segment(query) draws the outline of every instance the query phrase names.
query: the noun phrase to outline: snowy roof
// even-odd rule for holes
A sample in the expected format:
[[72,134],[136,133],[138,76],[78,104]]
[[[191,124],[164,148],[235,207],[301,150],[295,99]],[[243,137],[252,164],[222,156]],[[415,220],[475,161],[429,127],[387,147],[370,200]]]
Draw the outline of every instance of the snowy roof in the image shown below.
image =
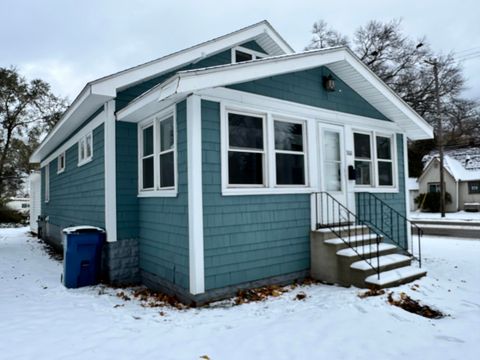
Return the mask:
[[[450,150],[445,151],[444,160],[444,167],[452,176],[457,181],[467,181],[480,180],[480,147],[472,147],[470,148],[466,148]],[[438,160],[438,155],[435,151],[423,157],[424,167],[426,169],[433,159]]]
[[407,180],[406,185],[408,190],[419,190],[419,186],[417,178],[410,178],[410,176]]

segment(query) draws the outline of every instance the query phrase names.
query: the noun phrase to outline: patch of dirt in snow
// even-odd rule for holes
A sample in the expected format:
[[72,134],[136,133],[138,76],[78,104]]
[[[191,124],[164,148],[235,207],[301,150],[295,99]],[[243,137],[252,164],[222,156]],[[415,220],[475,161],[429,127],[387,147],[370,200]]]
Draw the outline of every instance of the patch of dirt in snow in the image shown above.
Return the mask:
[[447,315],[438,310],[434,309],[427,305],[423,305],[417,300],[410,298],[406,293],[402,292],[398,296],[394,296],[394,292],[390,292],[388,295],[388,302],[392,305],[399,307],[407,311],[427,318],[434,319],[439,319],[445,317]]

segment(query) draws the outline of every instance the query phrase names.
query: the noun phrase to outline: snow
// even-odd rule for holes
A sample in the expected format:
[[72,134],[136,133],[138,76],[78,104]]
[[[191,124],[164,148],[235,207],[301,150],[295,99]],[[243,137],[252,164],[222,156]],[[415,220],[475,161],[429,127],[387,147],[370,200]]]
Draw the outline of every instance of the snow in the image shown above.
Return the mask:
[[441,213],[435,213],[416,211],[410,212],[409,218],[412,220],[433,220],[452,221],[456,221],[473,222],[480,221],[480,212],[468,212],[462,211],[450,213],[446,213],[444,218],[441,217]]
[[[380,267],[385,267],[391,265],[400,263],[408,261],[410,257],[400,254],[390,254],[388,255],[384,255],[379,257],[379,263]],[[355,262],[350,265],[350,268],[358,270],[367,270],[371,269],[371,268],[370,264],[365,261],[361,260]]]
[[409,266],[382,272],[380,280],[376,274],[368,276],[365,280],[365,282],[381,286],[384,286],[400,280],[415,277],[415,276],[425,274],[425,270],[412,266]]
[[[433,237],[423,237],[424,268],[429,272],[427,276],[414,282],[419,288],[407,285],[392,289],[397,294],[402,290],[413,298],[451,315],[439,320],[427,319],[387,304],[387,294],[363,299],[357,296],[361,290],[318,284],[300,287],[266,301],[228,307],[227,301],[210,308],[179,310],[172,308],[143,308],[137,300],[125,301],[115,296],[117,290],[97,286],[78,289],[66,289],[60,284],[61,263],[49,258],[36,239],[27,236],[25,228],[15,229],[0,229],[0,353],[2,359],[143,359],[198,359],[205,354],[211,359],[317,359],[323,358],[342,359],[477,359],[480,348],[480,241]],[[305,300],[293,300],[301,290],[308,295]]]
[[419,185],[418,180],[417,178],[413,178],[409,177],[406,181],[406,185],[408,190],[419,190]]

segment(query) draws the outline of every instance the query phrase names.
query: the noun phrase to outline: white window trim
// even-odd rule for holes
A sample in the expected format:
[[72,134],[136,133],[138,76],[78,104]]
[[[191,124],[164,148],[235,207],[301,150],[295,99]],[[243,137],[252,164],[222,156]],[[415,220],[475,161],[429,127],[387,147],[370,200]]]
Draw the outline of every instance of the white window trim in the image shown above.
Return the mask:
[[[237,106],[222,102],[220,106],[221,118],[221,166],[222,188],[222,195],[226,196],[233,195],[252,195],[275,194],[307,194],[316,191],[308,184],[311,184],[310,173],[310,163],[308,157],[309,148],[308,141],[307,119],[285,115],[280,113],[260,111],[246,106]],[[233,185],[229,184],[228,167],[229,136],[228,131],[228,113],[236,113],[250,115],[264,118],[264,185]],[[298,123],[303,124],[304,142],[305,179],[306,185],[276,185],[275,147],[274,138],[274,121],[280,121]]]
[[239,51],[248,54],[252,55],[252,60],[254,60],[267,57],[269,55],[253,50],[240,46],[236,46],[231,49],[231,58],[232,64],[236,64],[236,51]]
[[[230,151],[234,152],[238,152],[253,153],[262,154],[263,161],[262,174],[263,184],[230,184],[228,175],[227,177],[227,188],[264,188],[268,187],[269,182],[267,169],[268,167],[268,159],[267,152],[268,154],[267,143],[267,128],[266,114],[250,112],[242,110],[230,109],[226,108],[226,122],[227,133],[225,138],[227,151],[226,160],[227,158],[225,165],[227,169],[227,174],[229,174],[229,167],[228,154]],[[260,118],[262,119],[262,135],[263,149],[239,148],[230,148],[229,140],[228,127],[228,116],[230,113],[234,114],[245,115]]]
[[[277,115],[273,115],[271,123],[272,125],[272,131],[269,132],[273,135],[271,143],[272,144],[273,160],[271,161],[273,164],[273,183],[276,188],[290,188],[294,189],[301,188],[308,188],[309,180],[309,172],[308,159],[307,148],[308,150],[307,128],[307,124],[305,120],[296,119]],[[277,184],[276,167],[276,154],[282,154],[303,155],[304,163],[304,176],[305,184],[303,185],[294,184],[290,185],[282,184]],[[274,127],[275,121],[282,122],[298,124],[302,125],[302,130],[303,152],[295,151],[279,150],[275,149],[275,129]]]
[[[177,162],[178,157],[177,150],[177,129],[176,106],[174,105],[140,122],[137,127],[138,141],[138,193],[137,197],[141,198],[146,197],[176,197],[178,194],[178,166]],[[160,155],[165,153],[172,152],[171,149],[161,152],[160,151],[160,145],[159,126],[160,122],[169,118],[173,116],[174,145],[173,147],[174,167],[174,187],[168,187],[160,188],[160,176],[159,172],[160,162]],[[153,124],[154,148],[153,156],[154,160],[154,187],[149,189],[143,189],[142,185],[143,185],[143,129]]]
[[[91,130],[90,132],[81,137],[78,142],[78,166],[81,166],[93,160],[93,133]],[[86,140],[89,136],[91,139],[91,143],[90,141],[91,147],[90,152],[90,156],[87,156],[87,145],[86,147],[87,142]],[[84,151],[85,156],[82,160],[81,155],[82,147],[85,146],[84,149],[85,153]]]
[[47,163],[45,167],[44,180],[45,178],[44,193],[44,202],[47,203],[49,202],[50,198],[50,175],[49,177],[50,169],[50,163]]
[[[66,152],[62,152],[62,153],[58,155],[57,160],[57,174],[60,174],[64,172],[65,171],[66,163]],[[61,167],[61,160],[63,157],[63,167]]]
[[[372,166],[371,167],[371,173],[372,185],[361,185],[355,184],[354,189],[355,192],[362,192],[366,191],[373,192],[390,193],[399,191],[398,168],[397,144],[396,133],[391,133],[383,131],[369,130],[354,128],[352,131],[352,139],[355,133],[370,135],[370,142],[371,160],[364,160],[359,157],[358,161],[371,161]],[[391,139],[392,169],[393,185],[379,185],[378,166],[378,161],[390,161],[377,158],[377,136],[389,138]],[[356,157],[354,152],[354,161],[357,161]],[[354,145],[354,138],[353,143]]]

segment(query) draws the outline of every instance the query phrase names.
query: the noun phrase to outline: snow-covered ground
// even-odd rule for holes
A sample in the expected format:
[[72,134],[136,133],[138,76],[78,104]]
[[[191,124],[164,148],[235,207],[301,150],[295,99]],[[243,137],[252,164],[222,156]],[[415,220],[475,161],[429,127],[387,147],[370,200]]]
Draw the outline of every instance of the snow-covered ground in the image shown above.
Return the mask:
[[454,221],[476,221],[480,222],[480,212],[469,212],[461,211],[450,213],[445,213],[445,217],[441,219],[441,213],[436,213],[416,211],[412,211],[410,214],[410,219],[415,220],[431,220]]
[[[115,296],[117,290],[109,289],[103,293],[100,286],[67,290],[60,283],[61,264],[47,256],[37,240],[27,236],[25,228],[15,229],[0,229],[0,359],[7,359],[198,359],[206,354],[210,359],[403,359],[477,359],[480,352],[480,241],[443,238],[425,237],[423,242],[424,266],[429,272],[427,277],[415,282],[419,287],[414,291],[411,284],[393,289],[396,293],[404,291],[412,297],[451,315],[437,321],[424,318],[388,304],[386,295],[362,299],[358,297],[359,289],[324,285],[303,286],[263,302],[250,303],[237,306],[179,310],[172,308],[143,308],[137,300],[125,301]],[[305,300],[293,300],[300,290],[308,295]]]

